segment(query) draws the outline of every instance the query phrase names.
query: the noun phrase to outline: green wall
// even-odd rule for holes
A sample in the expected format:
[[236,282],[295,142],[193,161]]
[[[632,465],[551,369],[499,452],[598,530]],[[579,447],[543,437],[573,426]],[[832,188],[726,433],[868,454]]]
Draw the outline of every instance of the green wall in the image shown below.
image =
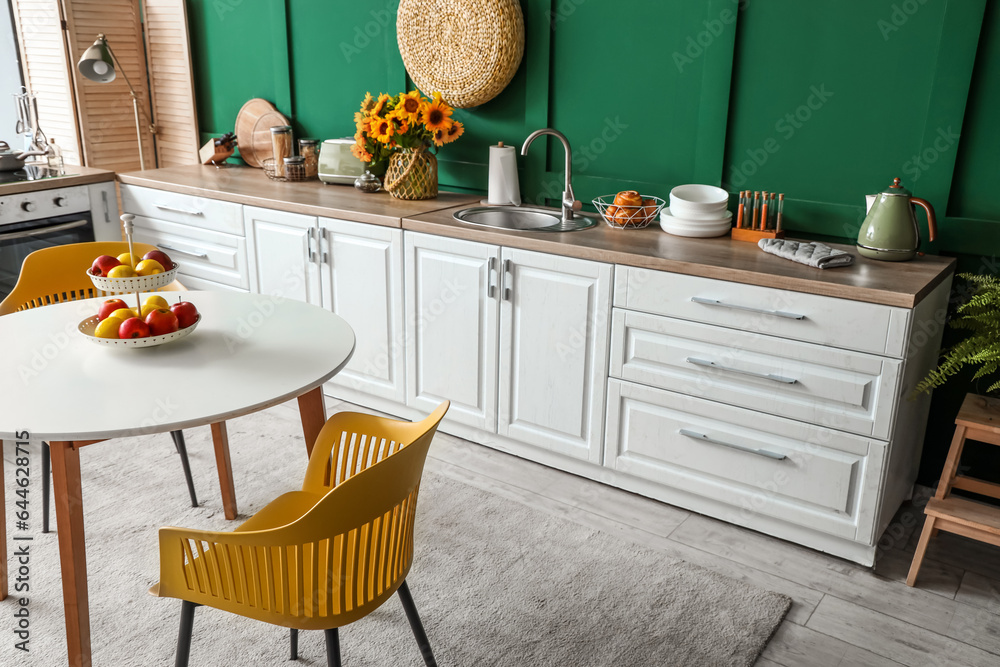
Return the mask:
[[[499,97],[481,107],[455,111],[467,128],[464,137],[439,153],[442,187],[485,193],[487,146],[498,141],[518,145],[532,130],[551,125],[567,135],[574,149],[574,188],[581,201],[631,186],[663,197],[680,182],[720,183],[732,192],[749,189],[785,192],[787,228],[803,236],[852,241],[863,218],[864,195],[885,188],[896,175],[919,196],[930,200],[938,214],[939,239],[924,250],[959,256],[962,270],[995,271],[1000,241],[1000,200],[996,198],[1000,129],[992,120],[1000,107],[1000,0],[841,0],[832,4],[789,0],[522,0],[526,27],[526,54],[511,84]],[[395,93],[411,87],[396,46],[395,0],[319,1],[315,0],[188,0],[200,127],[205,137],[231,131],[238,108],[250,97],[266,97],[292,118],[297,135],[322,139],[353,134],[352,115],[366,91]],[[958,404],[972,387],[959,379],[936,393],[920,481],[932,483],[939,473]],[[536,144],[521,164],[522,193],[527,202],[557,199],[562,188],[562,149],[550,139]]]

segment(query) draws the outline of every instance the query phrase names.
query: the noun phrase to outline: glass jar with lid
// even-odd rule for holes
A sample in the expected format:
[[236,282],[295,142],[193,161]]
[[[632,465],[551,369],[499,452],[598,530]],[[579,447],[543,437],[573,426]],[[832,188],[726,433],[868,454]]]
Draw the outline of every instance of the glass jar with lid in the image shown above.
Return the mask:
[[283,158],[283,164],[284,178],[289,181],[301,181],[307,179],[306,172],[306,164],[305,159],[301,156],[291,156]]
[[281,178],[285,177],[284,159],[293,155],[293,147],[292,130],[291,126],[284,125],[271,127],[272,150],[273,154],[276,177]]
[[318,168],[319,142],[315,139],[299,139],[299,155],[304,158],[305,164],[305,177],[308,179],[313,179],[318,177]]

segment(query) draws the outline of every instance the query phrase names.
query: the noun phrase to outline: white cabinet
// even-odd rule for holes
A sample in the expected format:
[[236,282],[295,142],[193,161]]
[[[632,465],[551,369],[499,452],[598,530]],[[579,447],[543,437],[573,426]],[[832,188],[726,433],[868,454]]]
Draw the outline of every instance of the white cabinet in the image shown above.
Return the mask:
[[346,320],[354,330],[356,338],[355,351],[349,364],[330,381],[332,385],[401,403],[405,402],[402,259],[402,231],[397,229],[319,217],[321,241],[319,262],[321,277],[322,305]]
[[497,286],[499,254],[499,246],[408,232],[404,234],[405,295],[406,405],[428,413],[444,399],[451,400],[448,421],[491,432],[496,429],[496,408],[499,290]]
[[319,243],[316,217],[302,215],[269,209],[244,206],[244,220],[248,244],[252,281],[251,292],[299,300],[317,305],[322,305],[318,249]]
[[450,421],[599,465],[601,457],[612,267],[601,263],[407,232],[405,236],[405,261],[407,352],[407,406],[425,411],[446,398],[451,399]]
[[601,463],[601,447],[608,353],[608,318],[611,300],[612,265],[515,249],[503,248],[501,255],[503,271],[500,318],[500,378],[497,433],[504,436],[597,464]]

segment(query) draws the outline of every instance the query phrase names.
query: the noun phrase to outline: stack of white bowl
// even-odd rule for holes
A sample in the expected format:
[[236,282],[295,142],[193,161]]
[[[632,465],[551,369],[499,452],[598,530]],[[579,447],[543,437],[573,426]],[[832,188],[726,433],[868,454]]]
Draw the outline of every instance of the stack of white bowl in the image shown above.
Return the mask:
[[732,213],[727,208],[730,194],[725,190],[715,186],[696,184],[679,185],[672,189],[669,196],[670,206],[662,209],[660,225],[663,230],[673,235],[693,237],[713,237],[728,234],[731,228]]

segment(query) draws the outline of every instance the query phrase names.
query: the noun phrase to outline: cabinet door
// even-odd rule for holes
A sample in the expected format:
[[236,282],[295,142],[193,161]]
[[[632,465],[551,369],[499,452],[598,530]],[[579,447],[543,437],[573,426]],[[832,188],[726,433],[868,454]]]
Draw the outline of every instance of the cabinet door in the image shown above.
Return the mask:
[[498,434],[600,465],[607,372],[609,319],[611,296],[612,266],[596,262],[503,248],[503,299],[501,303]]
[[251,292],[295,299],[316,305],[322,305],[317,248],[319,247],[317,218],[268,209],[244,206],[244,220],[250,258]]
[[405,258],[406,405],[428,413],[444,399],[452,401],[448,416],[450,421],[493,432],[496,426],[497,350],[497,325],[499,290],[495,288],[500,248],[496,246],[408,232],[404,232]]
[[335,384],[402,403],[405,399],[402,281],[402,230],[325,218],[319,218],[322,239],[320,264],[321,268],[323,306],[345,319],[355,331],[356,347],[350,363],[330,381]]

